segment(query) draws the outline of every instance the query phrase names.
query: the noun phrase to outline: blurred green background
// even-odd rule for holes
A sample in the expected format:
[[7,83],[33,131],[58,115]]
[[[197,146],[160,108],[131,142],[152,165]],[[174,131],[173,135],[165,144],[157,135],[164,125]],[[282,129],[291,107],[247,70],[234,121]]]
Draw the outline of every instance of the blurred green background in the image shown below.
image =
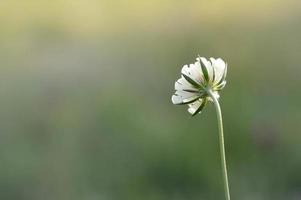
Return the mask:
[[173,106],[170,99],[174,91],[174,82],[180,75],[182,65],[193,62],[198,54],[207,57],[221,57],[228,62],[228,84],[221,94],[221,102],[224,118],[226,147],[232,197],[241,200],[301,200],[301,113],[300,100],[301,12],[301,1],[260,0],[246,1],[233,0],[225,1],[212,0],[192,1],[154,0],[150,1],[132,0],[23,0],[7,0],[0,3],[0,199],[15,200],[214,200],[224,199],[222,182],[215,111],[213,105],[207,106],[202,115],[191,118],[186,110],[186,106]]

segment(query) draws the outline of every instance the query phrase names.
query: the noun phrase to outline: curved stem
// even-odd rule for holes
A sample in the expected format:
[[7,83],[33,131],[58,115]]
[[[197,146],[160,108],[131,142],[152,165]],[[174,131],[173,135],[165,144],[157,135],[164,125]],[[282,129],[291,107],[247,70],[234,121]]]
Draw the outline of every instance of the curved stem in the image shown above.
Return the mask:
[[222,170],[223,174],[223,179],[225,194],[226,200],[230,200],[230,196],[228,180],[227,169],[225,151],[224,139],[223,128],[222,114],[221,109],[219,103],[217,99],[212,92],[213,91],[208,91],[208,93],[212,99],[214,103],[216,109],[218,125],[219,135],[219,141],[221,157]]

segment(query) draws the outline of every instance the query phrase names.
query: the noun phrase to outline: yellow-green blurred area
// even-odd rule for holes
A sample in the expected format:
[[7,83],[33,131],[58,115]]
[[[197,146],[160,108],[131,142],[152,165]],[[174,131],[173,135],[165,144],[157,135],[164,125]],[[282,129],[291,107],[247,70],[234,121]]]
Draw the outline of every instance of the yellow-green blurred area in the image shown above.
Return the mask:
[[218,141],[216,114],[212,104],[206,107],[202,114],[192,118],[186,110],[187,106],[174,106],[171,102],[175,82],[180,76],[181,66],[194,62],[198,54],[207,57],[222,57],[228,64],[227,86],[221,93],[220,102],[223,110],[226,148],[232,199],[249,200],[301,200],[301,91],[301,61],[301,0],[260,0],[246,1],[232,0],[226,1],[210,0],[190,1],[160,0],[14,0],[2,0],[0,5],[0,199],[11,200],[224,200]]

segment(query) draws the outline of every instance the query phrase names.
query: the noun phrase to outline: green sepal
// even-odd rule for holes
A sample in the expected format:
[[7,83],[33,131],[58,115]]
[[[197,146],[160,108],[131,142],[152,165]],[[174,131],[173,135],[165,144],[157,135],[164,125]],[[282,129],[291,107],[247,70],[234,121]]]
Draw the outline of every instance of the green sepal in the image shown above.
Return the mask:
[[200,84],[199,84],[188,76],[182,73],[182,76],[192,85],[198,88],[200,88]]
[[200,63],[200,65],[205,79],[208,84],[209,79],[209,75],[208,70],[204,63],[203,64],[201,60],[199,61]]
[[203,101],[200,106],[192,115],[193,116],[194,116],[203,110],[203,109],[207,103],[207,99],[205,98],[204,97]]
[[212,65],[212,70],[213,74],[212,78],[211,83],[214,83],[215,79],[215,75],[216,77],[215,73],[216,75],[215,68],[214,66],[213,68],[213,62]]
[[187,89],[183,89],[183,91],[193,93],[200,93],[200,91],[198,90]]
[[214,90],[218,91],[223,89],[225,87],[226,83],[226,81],[224,81],[218,85],[214,87]]

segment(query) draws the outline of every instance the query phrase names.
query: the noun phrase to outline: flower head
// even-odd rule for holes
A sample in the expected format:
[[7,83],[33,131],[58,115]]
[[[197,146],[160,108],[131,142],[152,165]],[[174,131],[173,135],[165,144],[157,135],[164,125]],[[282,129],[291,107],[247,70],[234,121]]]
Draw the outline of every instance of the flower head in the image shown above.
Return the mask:
[[218,92],[224,88],[226,84],[225,80],[227,72],[227,65],[221,58],[215,59],[210,57],[210,61],[203,57],[197,57],[195,64],[184,65],[181,71],[181,78],[175,82],[175,88],[176,92],[172,97],[172,103],[178,105],[189,104],[188,112],[194,116],[202,111],[208,101],[212,101],[212,96],[218,100],[219,96]]

